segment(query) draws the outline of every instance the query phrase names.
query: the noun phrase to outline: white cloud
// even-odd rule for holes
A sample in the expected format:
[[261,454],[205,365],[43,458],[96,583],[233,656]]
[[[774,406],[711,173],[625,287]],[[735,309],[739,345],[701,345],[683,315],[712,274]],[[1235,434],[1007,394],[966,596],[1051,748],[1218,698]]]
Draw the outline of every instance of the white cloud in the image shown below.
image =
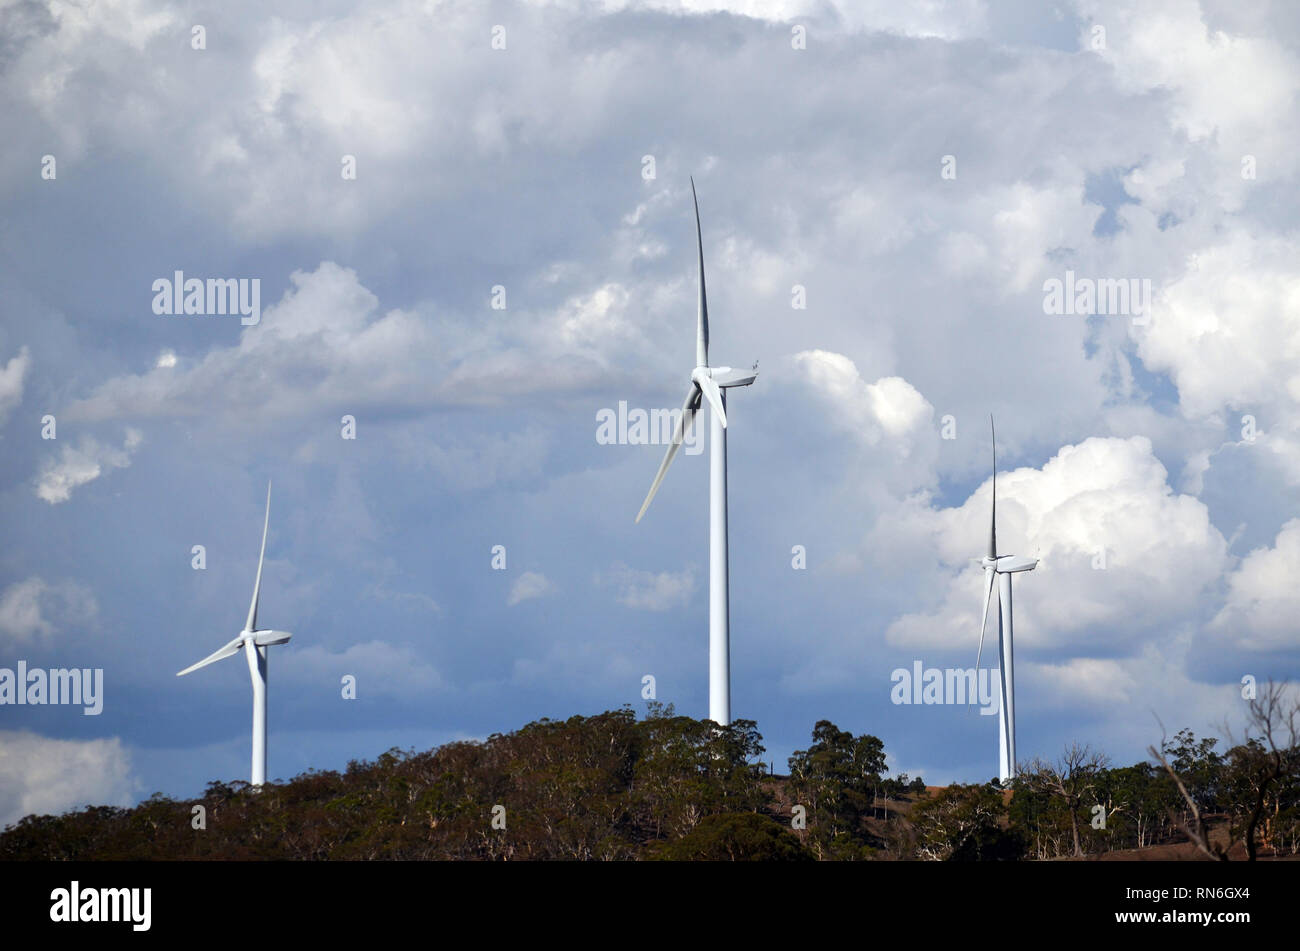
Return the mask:
[[54,739],[23,731],[0,731],[0,826],[11,824],[29,814],[57,814],[91,805],[130,806],[139,791],[131,772],[131,756],[118,737],[83,741]]
[[554,586],[543,574],[530,571],[526,571],[517,578],[511,587],[507,600],[508,606],[513,606],[527,600],[543,597],[553,592]]
[[[1294,238],[1252,234],[1239,226],[1189,255],[1185,268],[1158,296],[1150,325],[1134,329],[1139,354],[1149,370],[1167,373],[1178,389],[1179,407],[1185,419],[1217,421],[1226,427],[1229,440],[1246,432],[1247,415],[1260,460],[1278,469],[1292,484],[1300,483],[1300,376],[1294,355],[1300,352],[1300,244]],[[1215,448],[1193,450],[1189,462],[1203,477]]]
[[[1128,659],[1076,657],[1056,663],[1016,662],[1016,681],[1022,685],[1033,680],[1036,695],[1058,698],[1059,706],[1068,709],[1097,711],[1131,707],[1146,686],[1135,677]],[[996,637],[991,641],[986,640],[986,647],[993,646],[988,656],[991,664],[997,665]]]
[[1017,181],[1009,186],[997,189],[986,199],[989,221],[982,230],[989,234],[994,248],[993,258],[1005,293],[1023,292],[1034,286],[1048,264],[1047,252],[1055,248],[1077,246],[1087,241],[1102,210],[1100,206],[1085,202],[1083,185],[1040,187]]
[[[882,0],[596,0],[605,11],[618,10],[656,11],[674,14],[697,15],[721,13],[781,23],[796,22],[815,16],[830,31],[876,31],[916,37],[935,37],[953,40],[983,35],[988,29],[986,4],[980,0],[924,0],[903,4]],[[575,7],[574,0],[532,0],[540,6]]]
[[117,418],[211,416],[216,412],[233,426],[259,425],[268,420],[319,416],[324,408],[350,412],[372,407],[429,408],[500,403],[523,395],[580,390],[618,378],[596,346],[609,344],[592,328],[610,322],[618,328],[617,310],[626,294],[608,285],[527,319],[515,318],[486,325],[479,319],[395,308],[381,314],[378,300],[351,269],[323,260],[314,272],[294,271],[282,300],[264,310],[259,324],[242,327],[237,345],[213,348],[194,365],[183,370],[160,359],[149,373],[111,377],[89,396],[75,401],[61,414],[71,420],[97,421]]
[[[998,554],[1021,554],[1042,560],[1037,570],[1014,577],[1018,649],[1064,650],[1083,657],[1132,649],[1137,633],[1159,634],[1179,619],[1191,618],[1226,566],[1226,542],[1210,522],[1207,507],[1197,499],[1171,492],[1166,472],[1145,436],[1125,439],[1093,437],[1062,449],[1041,469],[1023,468],[998,475]],[[984,586],[982,568],[974,561],[986,551],[991,504],[991,480],[986,480],[961,507],[931,510],[920,497],[882,520],[882,551],[899,545],[937,557],[946,568],[934,609],[902,616],[888,628],[887,639],[896,646],[951,646],[973,644],[977,638]]]
[[1288,239],[1253,236],[1238,228],[1220,242],[1192,254],[1182,275],[1166,288],[1145,331],[1137,330],[1139,354],[1150,369],[1169,373],[1178,388],[1181,408],[1190,417],[1208,415],[1226,408],[1251,408],[1261,404],[1291,408],[1300,402],[1300,367],[1294,358],[1300,346],[1300,244]]
[[1026,713],[1037,718],[1065,715],[1071,723],[1071,730],[1061,738],[1059,747],[1037,751],[1044,755],[1054,755],[1067,741],[1092,741],[1123,763],[1119,750],[1131,750],[1134,759],[1144,759],[1146,746],[1159,744],[1162,727],[1170,734],[1186,726],[1201,735],[1217,734],[1225,721],[1238,730],[1243,712],[1239,683],[1215,684],[1196,681],[1188,673],[1188,650],[1192,642],[1182,631],[1161,644],[1145,644],[1132,656],[1120,658],[1073,658],[1044,662],[1016,656],[1017,711],[1023,719]]
[[183,371],[161,360],[149,373],[111,378],[89,397],[73,403],[63,414],[76,421],[148,416],[189,416],[211,413],[215,407],[244,420],[320,411],[323,406],[333,407],[346,392],[350,407],[366,407],[376,392],[397,389],[408,383],[417,392],[427,391],[427,383],[411,376],[416,365],[430,354],[433,344],[429,333],[410,315],[400,310],[378,315],[376,297],[359,283],[355,272],[326,261],[313,272],[294,271],[291,286],[280,301],[264,310],[259,324],[242,328],[237,346],[212,348],[197,364]]
[[665,611],[685,605],[696,588],[695,571],[691,567],[678,572],[654,572],[633,569],[620,563],[597,576],[597,584],[616,588],[616,602],[634,610]]
[[0,370],[0,425],[3,425],[12,411],[22,400],[25,376],[30,365],[30,355],[27,347],[22,347],[18,354],[9,360]]
[[798,377],[817,399],[812,411],[817,418],[808,422],[809,428],[830,445],[842,444],[854,452],[850,465],[870,477],[856,480],[852,490],[858,497],[874,499],[873,505],[893,505],[899,496],[934,484],[941,440],[933,406],[912,383],[897,375],[883,376],[871,383],[862,378],[855,362],[844,354],[825,350],[809,350],[796,353],[792,359]]
[[613,282],[600,286],[590,293],[576,296],[567,301],[560,310],[560,331],[566,341],[572,344],[586,344],[589,340],[628,335],[631,329],[626,319],[629,296],[627,289]]
[[143,441],[139,431],[128,427],[122,448],[103,445],[92,437],[83,436],[75,446],[64,445],[57,460],[47,459],[36,478],[36,496],[52,505],[67,501],[75,489],[98,478],[108,470],[128,467],[133,453]]
[[0,592],[0,639],[8,639],[10,648],[48,638],[71,625],[86,624],[98,615],[98,605],[92,593],[84,587],[73,582],[49,583],[36,575],[15,583]]
[[808,382],[826,401],[831,418],[869,445],[875,445],[885,438],[894,439],[901,455],[908,455],[909,444],[901,437],[914,436],[933,421],[933,408],[913,385],[900,377],[885,377],[868,384],[860,376],[854,362],[842,354],[821,350],[809,350],[795,354],[794,360]]
[[1201,4],[1193,0],[1161,0],[1135,5],[1113,0],[1082,0],[1079,11],[1093,23],[1106,26],[1106,46],[1097,53],[1112,67],[1119,83],[1132,91],[1161,90],[1173,95],[1170,124],[1196,142],[1218,134],[1227,142],[1247,134],[1262,132],[1293,110],[1293,96],[1300,87],[1300,72],[1294,55],[1270,35],[1235,35],[1208,27]]
[[1300,575],[1300,519],[1291,519],[1282,526],[1272,547],[1256,549],[1248,554],[1228,579],[1229,590],[1224,605],[1208,627],[1215,637],[1249,650],[1294,650],[1298,644],[1297,621],[1300,616],[1300,587],[1296,584]]

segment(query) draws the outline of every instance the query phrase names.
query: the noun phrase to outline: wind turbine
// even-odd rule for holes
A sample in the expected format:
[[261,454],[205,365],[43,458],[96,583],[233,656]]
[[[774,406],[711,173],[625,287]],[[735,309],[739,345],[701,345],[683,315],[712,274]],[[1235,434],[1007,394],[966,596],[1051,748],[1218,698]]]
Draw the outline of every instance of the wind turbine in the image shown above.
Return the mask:
[[681,444],[686,430],[706,399],[712,409],[710,437],[710,518],[709,707],[709,719],[723,726],[730,724],[729,623],[726,431],[727,426],[725,389],[751,385],[757,377],[757,366],[749,370],[734,370],[729,367],[710,367],[708,354],[709,332],[701,232],[697,198],[692,176],[691,183],[697,229],[699,294],[697,319],[696,364],[691,374],[691,383],[671,442],[636,519],[638,523],[646,512]]
[[1013,648],[1012,574],[1033,570],[1038,564],[1038,560],[1016,555],[998,555],[996,537],[996,438],[992,416],[990,422],[993,444],[993,491],[991,523],[988,551],[982,562],[986,577],[986,593],[976,666],[978,671],[995,579],[998,583],[999,606],[998,611],[1000,686],[999,732],[999,778],[1004,783],[1016,775]]
[[269,480],[261,550],[253,594],[244,630],[235,638],[214,653],[176,674],[183,676],[212,663],[234,655],[242,649],[247,661],[253,688],[253,712],[251,782],[254,787],[259,787],[265,783],[266,763],[267,678],[267,647],[287,643],[293,635],[282,631],[256,629],[260,587],[269,519],[271,485]]

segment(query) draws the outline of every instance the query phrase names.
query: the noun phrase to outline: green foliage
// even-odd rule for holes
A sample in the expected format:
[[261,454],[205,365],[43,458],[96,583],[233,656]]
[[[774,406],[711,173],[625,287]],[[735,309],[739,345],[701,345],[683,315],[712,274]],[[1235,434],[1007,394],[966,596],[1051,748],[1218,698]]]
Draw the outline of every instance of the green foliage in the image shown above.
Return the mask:
[[[201,799],[181,803],[158,795],[130,810],[96,807],[58,817],[28,817],[0,834],[0,859],[628,859],[641,857],[652,845],[688,834],[704,819],[724,814],[757,813],[769,801],[761,783],[761,738],[753,721],[738,720],[727,727],[673,715],[671,708],[657,707],[640,723],[629,708],[561,721],[539,720],[512,733],[491,735],[485,742],[457,742],[423,753],[391,748],[372,762],[355,760],[341,773],[310,771],[284,784],[266,784],[259,793],[243,782],[210,782]],[[192,806],[206,809],[206,830],[191,827]],[[492,827],[492,808],[505,806],[506,829]],[[750,828],[737,842],[754,844],[756,833]]]
[[[1068,857],[1182,841],[1186,804],[1166,770],[1149,762],[1111,769],[1086,747],[1071,747],[1057,764],[1035,763],[1005,792],[995,783],[948,787],[928,796],[921,778],[888,777],[883,743],[873,735],[855,735],[824,719],[814,726],[809,747],[790,756],[788,778],[765,774],[762,739],[754,722],[740,719],[727,726],[676,715],[672,707],[652,702],[640,721],[630,708],[561,720],[543,719],[481,741],[457,741],[426,752],[390,749],[372,761],[354,760],[342,772],[313,770],[258,791],[241,781],[211,781],[197,800],[177,801],[158,793],[130,810],[99,805],[59,816],[28,816],[0,833],[0,860],[501,860],[618,860],[653,859],[762,860],[924,858],[954,861]],[[1219,755],[1215,741],[1184,730],[1163,745],[1166,757],[1216,825],[1263,854],[1300,854],[1300,748],[1248,738]],[[493,806],[504,806],[505,829],[492,827]],[[194,806],[203,805],[206,829],[193,828]]]
[[1251,738],[1229,750],[1223,760],[1219,788],[1228,808],[1230,835],[1234,841],[1241,840],[1250,859],[1254,859],[1261,847],[1294,855],[1298,850],[1297,819],[1300,815],[1300,747],[1274,748],[1258,738]]
[[797,751],[789,758],[790,794],[794,802],[807,808],[807,845],[818,858],[853,859],[870,857],[875,842],[864,823],[882,789],[882,775],[887,770],[882,740],[870,735],[856,736],[823,719],[813,728],[813,742],[806,751]]
[[[1139,849],[1184,839],[1183,826],[1190,820],[1190,808],[1167,771],[1159,765],[1147,762],[1116,768],[1079,768],[1069,770],[1038,763],[1018,779],[1008,815],[1013,826],[1022,832],[1032,856],[1044,859],[1117,850]],[[1253,805],[1258,804],[1261,777],[1275,772],[1259,742],[1249,741],[1222,755],[1216,752],[1217,738],[1197,736],[1187,728],[1162,742],[1160,750],[1185,786],[1196,807],[1216,822],[1226,814],[1233,837],[1240,837]],[[1293,843],[1285,807],[1291,802],[1300,803],[1296,781],[1298,770],[1291,769],[1289,787],[1285,781],[1269,781],[1276,822],[1263,824],[1263,834],[1280,834],[1277,845],[1285,850]],[[1073,841],[1076,832],[1080,840],[1077,852]]]
[[675,716],[670,709],[657,709],[640,724],[639,756],[632,776],[631,805],[638,823],[653,838],[686,835],[704,816],[723,812],[758,811],[767,799],[760,785],[761,763],[751,763],[764,752],[754,721],[738,720],[723,728],[711,721]]
[[1014,795],[1008,811],[1012,826],[1021,832],[1031,857],[1042,859],[1091,854],[1104,851],[1142,848],[1167,841],[1177,829],[1170,812],[1178,803],[1177,791],[1166,773],[1147,762],[1120,768],[1107,768],[1104,755],[1090,754],[1090,748],[1072,745],[1056,765],[1037,761],[1013,783]]
[[1025,846],[1021,831],[1008,825],[1003,791],[993,784],[950,785],[933,797],[923,800],[913,809],[911,820],[917,836],[919,857],[945,861],[1004,861],[1020,859],[1024,854]]
[[1219,740],[1208,737],[1197,740],[1192,730],[1184,728],[1175,735],[1174,740],[1162,740],[1161,749],[1173,768],[1180,776],[1199,807],[1206,811],[1217,811],[1221,806],[1224,776],[1224,758],[1213,750]]
[[655,848],[649,857],[663,860],[688,861],[811,861],[815,858],[800,842],[795,835],[772,818],[755,813],[725,813],[704,818],[689,834]]

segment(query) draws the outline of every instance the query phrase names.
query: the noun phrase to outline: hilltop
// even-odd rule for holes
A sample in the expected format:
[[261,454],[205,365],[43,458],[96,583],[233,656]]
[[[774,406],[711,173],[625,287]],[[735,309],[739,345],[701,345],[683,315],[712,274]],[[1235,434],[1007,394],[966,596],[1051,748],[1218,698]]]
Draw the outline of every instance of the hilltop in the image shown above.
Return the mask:
[[[425,752],[389,750],[372,761],[352,761],[343,772],[312,771],[258,790],[242,782],[212,782],[197,800],[174,800],[159,794],[133,808],[93,807],[59,816],[30,816],[0,833],[0,860],[414,860],[865,859],[1013,859],[1103,855],[1119,858],[1197,857],[1178,819],[1183,802],[1170,776],[1149,764],[1059,772],[1043,767],[1004,790],[995,783],[938,787],[905,776],[887,777],[883,744],[876,736],[851,734],[824,720],[815,725],[810,746],[789,758],[789,775],[769,775],[761,761],[761,738],[753,721],[739,720],[726,727],[673,714],[672,708],[655,705],[642,720],[629,708],[559,721],[544,719],[479,742],[453,742]],[[1209,823],[1214,838],[1239,858],[1229,757],[1214,758],[1210,741],[1179,733],[1180,746],[1167,746],[1196,783],[1196,794],[1220,811]],[[1294,771],[1273,792],[1260,855],[1297,854],[1297,785]]]

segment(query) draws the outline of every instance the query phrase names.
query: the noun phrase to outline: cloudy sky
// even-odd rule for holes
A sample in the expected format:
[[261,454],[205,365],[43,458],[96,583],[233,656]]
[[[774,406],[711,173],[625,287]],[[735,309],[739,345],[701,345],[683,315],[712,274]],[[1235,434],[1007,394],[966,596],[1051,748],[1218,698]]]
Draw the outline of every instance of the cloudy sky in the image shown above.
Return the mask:
[[[104,668],[104,708],[0,706],[0,819],[164,792],[179,797],[248,773],[250,689],[242,660],[174,676],[239,632],[250,596],[267,479],[275,483],[260,620],[295,636],[270,657],[270,777],[514,728],[532,719],[642,705],[642,677],[685,714],[707,714],[707,453],[681,455],[643,522],[633,524],[663,447],[598,442],[601,410],[679,406],[694,360],[695,270],[689,175],[700,189],[715,363],[761,367],[757,384],[730,397],[733,715],[756,719],[778,770],[821,718],[884,738],[893,768],[937,782],[986,780],[996,772],[996,719],[957,707],[892,704],[893,669],[974,665],[991,486],[988,414],[998,418],[1000,548],[1042,560],[1016,581],[1019,754],[1053,756],[1075,739],[1133,763],[1162,732],[1241,721],[1241,681],[1300,674],[1300,374],[1300,238],[1297,221],[1300,13],[1293,4],[1205,0],[918,3],[782,0],[284,3],[47,2],[0,3],[0,666]],[[260,318],[156,315],[153,283],[174,275],[260,281]],[[1045,283],[1075,278],[1150,282],[1147,314],[1046,314]]]

